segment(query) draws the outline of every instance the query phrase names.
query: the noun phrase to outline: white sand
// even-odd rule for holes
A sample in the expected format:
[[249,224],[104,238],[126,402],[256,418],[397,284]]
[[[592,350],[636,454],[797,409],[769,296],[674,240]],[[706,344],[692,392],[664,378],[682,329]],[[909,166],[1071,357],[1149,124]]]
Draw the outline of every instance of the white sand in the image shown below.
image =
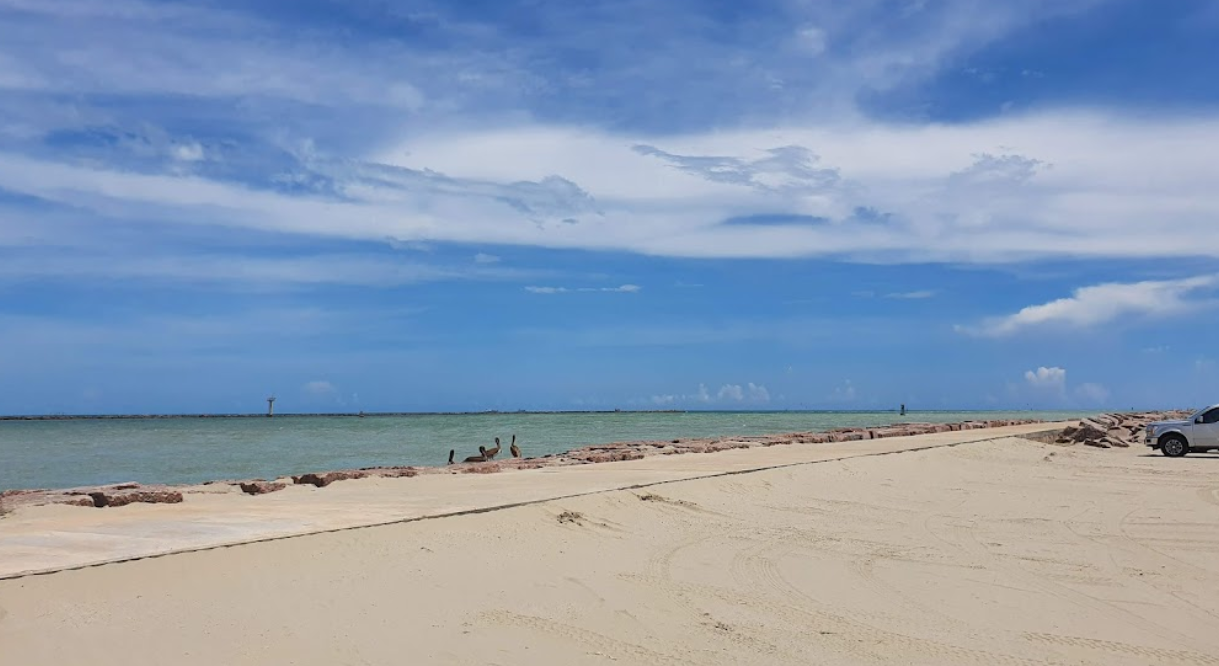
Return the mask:
[[[486,513],[330,533],[0,581],[0,664],[602,664],[812,664],[1219,664],[1219,457],[1168,459],[1139,450],[1066,449],[1012,438],[896,455],[871,456],[580,497]],[[559,520],[566,511],[583,515],[571,523]]]

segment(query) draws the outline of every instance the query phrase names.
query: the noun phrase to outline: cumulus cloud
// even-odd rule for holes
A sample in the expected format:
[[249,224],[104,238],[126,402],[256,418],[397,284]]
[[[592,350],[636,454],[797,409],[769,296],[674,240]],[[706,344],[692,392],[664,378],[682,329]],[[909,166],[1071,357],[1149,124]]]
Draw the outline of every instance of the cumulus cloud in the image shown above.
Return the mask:
[[753,383],[749,383],[746,388],[748,397],[750,400],[760,402],[769,402],[770,398],[770,392],[763,386],[757,385]]
[[1059,367],[1046,367],[1042,366],[1034,370],[1025,371],[1024,377],[1027,384],[1033,388],[1040,390],[1049,390],[1057,392],[1061,392],[1065,390],[1066,382],[1066,370]]
[[1024,372],[1024,391],[1019,391],[1014,394],[1043,404],[1056,406],[1099,407],[1106,405],[1112,393],[1105,385],[1093,382],[1086,382],[1072,388],[1069,384],[1067,370],[1058,366],[1042,367]]
[[959,331],[994,337],[1008,336],[1030,329],[1053,326],[1076,328],[1090,327],[1132,317],[1176,315],[1196,307],[1198,302],[1189,298],[1198,292],[1219,287],[1219,275],[1206,275],[1185,279],[1123,283],[1110,283],[1076,289],[1072,296],[1038,305],[1029,306],[1012,315],[991,319],[972,327],[958,327]]
[[762,404],[767,403],[772,399],[769,390],[763,386],[750,382],[743,385],[739,384],[724,384],[717,391],[713,392],[704,384],[699,385],[697,391],[691,394],[665,394],[655,395],[650,398],[651,403],[659,406],[694,403],[709,404],[713,403],[724,404]]
[[723,385],[718,392],[718,399],[725,400],[742,401],[744,398],[744,391],[740,385]]

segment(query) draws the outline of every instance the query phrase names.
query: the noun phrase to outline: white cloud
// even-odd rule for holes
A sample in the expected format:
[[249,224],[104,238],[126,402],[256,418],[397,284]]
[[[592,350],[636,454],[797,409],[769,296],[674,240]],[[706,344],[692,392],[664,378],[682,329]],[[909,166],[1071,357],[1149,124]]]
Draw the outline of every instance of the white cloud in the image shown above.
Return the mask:
[[798,29],[795,34],[796,45],[799,50],[810,55],[816,56],[824,53],[828,45],[828,39],[825,31],[817,26],[807,25]]
[[720,389],[717,395],[719,400],[742,401],[744,398],[744,391],[740,385],[723,385]]
[[174,158],[180,161],[187,162],[194,162],[203,160],[205,156],[204,148],[196,142],[185,144],[181,144],[174,146],[173,151]]
[[1024,372],[1024,385],[1023,390],[1011,386],[1013,398],[1029,400],[1043,406],[1097,408],[1106,405],[1111,395],[1110,389],[1103,385],[1092,381],[1070,388],[1067,371],[1063,368],[1056,366],[1042,367]]
[[1024,377],[1027,384],[1034,389],[1051,391],[1059,393],[1065,391],[1066,383],[1066,370],[1059,367],[1043,367],[1034,370],[1026,371]]
[[[97,222],[90,238],[104,240],[110,221],[239,229],[339,240],[387,241],[404,248],[451,242],[617,251],[676,257],[839,257],[896,261],[1011,262],[1030,258],[1219,256],[1219,188],[1215,188],[1210,147],[1219,142],[1219,116],[1153,117],[1061,109],[973,122],[929,125],[875,121],[854,110],[859,92],[915,83],[971,50],[1041,19],[1094,7],[1098,0],[1041,0],[1019,3],[950,0],[899,13],[877,0],[854,3],[794,3],[765,32],[781,47],[754,52],[751,59],[687,30],[648,56],[681,58],[638,72],[636,51],[653,46],[628,5],[595,24],[607,55],[588,89],[637,81],[643,110],[665,96],[706,104],[678,87],[710,77],[703,95],[762,81],[800,80],[783,88],[785,108],[804,108],[794,94],[818,101],[816,115],[784,125],[767,119],[792,115],[724,111],[739,129],[663,132],[597,130],[594,104],[535,114],[529,104],[554,104],[576,77],[532,71],[553,42],[523,43],[437,9],[424,21],[445,35],[470,39],[486,47],[441,53],[383,39],[321,45],[257,14],[133,0],[2,1],[0,8],[18,11],[22,21],[0,22],[0,87],[46,97],[52,115],[30,106],[10,131],[32,137],[113,122],[114,109],[88,107],[93,94],[191,100],[184,105],[230,109],[233,98],[245,101],[219,125],[277,155],[298,159],[266,177],[282,189],[233,182],[248,173],[209,171],[221,146],[168,135],[156,146],[198,173],[177,176],[165,164],[132,166],[111,154],[50,159],[20,149],[0,154],[0,180],[9,191],[45,199]],[[264,126],[289,101],[320,108],[319,117],[290,114],[273,132]],[[548,35],[578,45],[591,37],[586,25]],[[735,224],[726,221],[763,211],[780,216],[773,224]],[[688,62],[704,63],[714,76],[689,76]],[[570,125],[522,120],[558,116],[574,118]],[[414,113],[443,114],[444,123],[419,122]],[[54,101],[71,92],[72,104]]]
[[467,266],[449,266],[408,261],[391,261],[352,254],[329,254],[284,258],[225,255],[162,256],[140,256],[93,254],[81,256],[65,253],[44,254],[31,251],[0,263],[0,283],[35,278],[48,279],[166,281],[235,285],[255,289],[300,285],[331,284],[377,287],[388,287],[446,280],[513,280],[534,276],[535,272],[486,266],[472,269]]
[[850,379],[845,379],[843,384],[835,388],[829,399],[835,402],[853,402],[857,396],[857,392],[855,387]]
[[[632,151],[637,139],[558,127],[524,127],[417,137],[372,159],[408,168],[370,178],[366,166],[311,164],[335,177],[344,200],[330,200],[317,193],[279,193],[190,176],[171,177],[59,163],[0,153],[0,178],[8,189],[112,218],[154,219],[163,224],[223,225],[292,234],[362,240],[483,243],[608,250],[681,257],[773,257],[834,256],[909,261],[1009,262],[1038,257],[1120,257],[1219,256],[1219,192],[1209,176],[1209,146],[1219,143],[1219,120],[1136,121],[1061,112],[961,125],[909,128],[856,120],[811,127],[649,138],[665,157]],[[771,224],[726,224],[724,220],[758,210],[777,210],[797,217]],[[1030,159],[976,154],[994,145],[1008,145],[1054,167],[1039,170],[1028,166]],[[755,151],[756,145],[817,146],[822,166],[809,166],[807,153]],[[699,160],[728,160],[729,172],[719,173]],[[1170,234],[1147,219],[1171,220]]]
[[715,393],[711,392],[705,384],[700,384],[696,392],[692,394],[665,394],[653,395],[649,400],[655,405],[669,405],[691,403],[709,404],[714,403],[761,404],[770,402],[771,398],[769,391],[763,386],[751,382],[744,385],[738,384],[724,384]]
[[932,298],[936,295],[936,292],[932,290],[918,290],[916,291],[889,293],[885,295],[885,298],[891,299],[910,300],[916,300]]
[[963,332],[995,337],[1008,336],[1028,329],[1049,326],[1080,328],[1090,327],[1123,319],[1147,316],[1167,316],[1182,313],[1198,306],[1198,302],[1187,299],[1192,293],[1219,287],[1219,275],[1207,275],[1186,279],[1124,283],[1110,283],[1076,289],[1071,296],[1040,305],[1029,306],[1012,315],[991,319],[975,327],[957,327]]
[[1075,389],[1075,394],[1084,404],[1093,405],[1104,405],[1110,396],[1110,391],[1102,385],[1094,383],[1083,383]]
[[641,286],[630,284],[625,284],[617,287],[587,287],[575,288],[548,286],[527,286],[523,289],[531,293],[540,294],[554,294],[580,292],[587,293],[595,292],[606,293],[636,293],[642,290]]
[[302,387],[302,391],[311,396],[316,397],[329,397],[336,396],[338,392],[334,385],[328,381],[322,380],[315,380],[305,383]]
[[746,388],[747,390],[748,399],[755,402],[770,402],[770,392],[763,386],[757,385],[753,383],[748,383]]
[[483,253],[477,253],[474,257],[474,262],[477,264],[491,264],[500,262],[500,257],[494,255]]

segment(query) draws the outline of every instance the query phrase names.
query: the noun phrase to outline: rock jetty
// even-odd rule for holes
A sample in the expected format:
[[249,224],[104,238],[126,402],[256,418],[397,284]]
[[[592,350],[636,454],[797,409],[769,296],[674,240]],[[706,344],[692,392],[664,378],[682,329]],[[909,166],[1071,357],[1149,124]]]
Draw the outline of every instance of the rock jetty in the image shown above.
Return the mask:
[[[848,442],[1040,423],[1040,420],[1015,420],[968,421],[957,423],[901,423],[878,427],[839,428],[823,432],[802,432],[757,436],[722,437],[626,442],[588,446],[561,453],[532,458],[516,458],[474,463],[459,463],[435,467],[378,467],[305,473],[274,480],[254,479],[210,482],[192,486],[143,485],[132,483],[61,490],[12,490],[0,492],[0,514],[21,506],[56,504],[100,508],[114,508],[137,503],[178,503],[191,494],[238,493],[255,496],[278,492],[290,486],[324,488],[341,481],[370,478],[408,478],[423,474],[490,474],[506,471],[636,460],[659,455],[683,455],[782,445]],[[1130,414],[1103,414],[1085,419],[1063,431],[1056,441],[1061,444],[1081,444],[1103,448],[1122,447],[1140,441],[1142,429],[1148,422],[1187,415],[1187,411]]]
[[1188,411],[1167,411],[1132,414],[1126,413],[1102,414],[1081,420],[1077,425],[1066,427],[1055,441],[1059,444],[1068,445],[1080,444],[1097,448],[1125,448],[1143,443],[1145,428],[1150,422],[1188,418],[1192,412]]

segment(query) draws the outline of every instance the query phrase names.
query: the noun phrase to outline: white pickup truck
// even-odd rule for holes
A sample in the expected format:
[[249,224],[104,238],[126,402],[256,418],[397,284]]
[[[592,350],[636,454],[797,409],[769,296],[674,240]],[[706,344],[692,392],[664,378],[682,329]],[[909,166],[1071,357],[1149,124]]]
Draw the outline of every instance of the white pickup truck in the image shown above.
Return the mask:
[[1145,430],[1145,444],[1154,449],[1159,449],[1165,456],[1176,457],[1183,456],[1191,452],[1219,450],[1219,405],[1214,405],[1196,412],[1187,419],[1178,421],[1161,421],[1148,424]]

